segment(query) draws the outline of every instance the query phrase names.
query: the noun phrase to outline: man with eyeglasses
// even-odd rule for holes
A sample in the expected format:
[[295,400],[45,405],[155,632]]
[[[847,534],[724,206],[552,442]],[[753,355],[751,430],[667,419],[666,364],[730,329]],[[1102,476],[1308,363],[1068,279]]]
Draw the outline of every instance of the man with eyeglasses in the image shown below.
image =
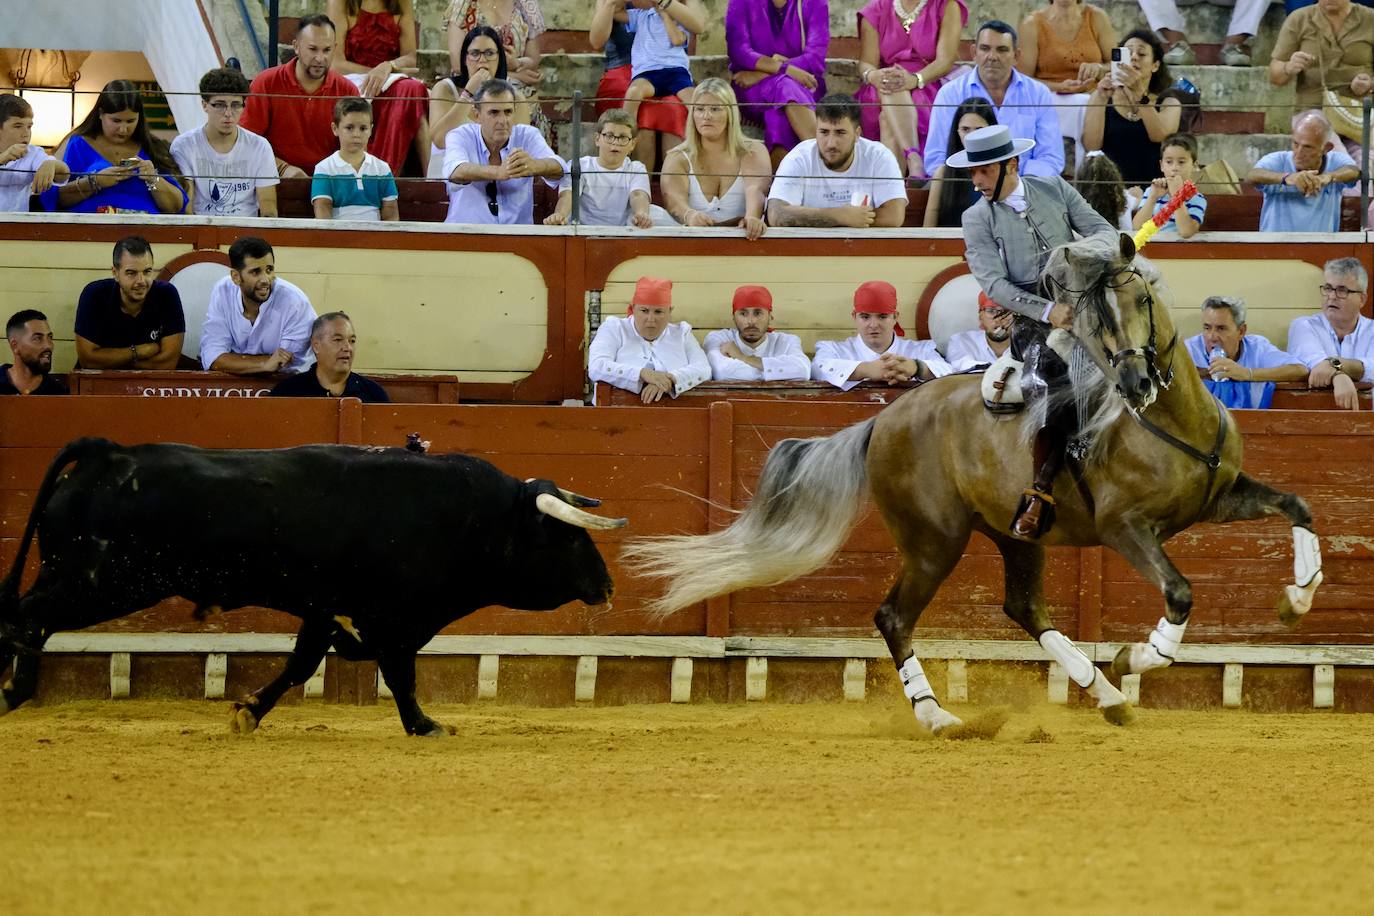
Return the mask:
[[493,79],[480,86],[474,96],[477,123],[465,124],[448,132],[445,142],[444,174],[448,176],[449,209],[445,222],[467,224],[531,225],[533,221],[533,180],[536,176],[555,188],[564,172],[563,164],[534,127],[513,123],[515,112],[515,89],[507,80]]
[[1295,319],[1289,327],[1288,352],[1309,369],[1308,385],[1313,388],[1332,388],[1338,408],[1354,410],[1360,408],[1355,381],[1374,382],[1374,321],[1360,315],[1368,290],[1368,273],[1357,258],[1346,257],[1329,261],[1324,265],[1323,282],[1319,288],[1323,302],[1321,312]]
[[249,82],[239,70],[222,68],[208,71],[200,80],[199,88],[207,121],[203,127],[180,135],[171,142],[171,153],[192,188],[193,213],[209,216],[277,216],[277,170],[272,148],[265,138],[239,126],[249,90]]
[[959,373],[981,366],[987,366],[998,359],[1009,347],[1014,313],[998,304],[980,290],[978,297],[978,328],[951,335],[945,348],[945,358]]

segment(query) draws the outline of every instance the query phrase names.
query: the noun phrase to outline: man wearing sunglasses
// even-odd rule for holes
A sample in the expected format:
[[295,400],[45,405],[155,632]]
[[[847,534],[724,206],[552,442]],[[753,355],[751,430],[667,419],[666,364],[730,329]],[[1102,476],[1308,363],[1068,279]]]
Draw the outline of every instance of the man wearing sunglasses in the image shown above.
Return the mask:
[[223,68],[208,71],[200,78],[199,89],[207,121],[203,127],[179,135],[171,142],[171,154],[190,183],[194,214],[211,216],[277,217],[277,168],[272,147],[265,138],[240,126],[250,86],[246,77],[238,70]]
[[945,349],[946,359],[958,372],[990,365],[1009,348],[1014,313],[1000,306],[980,290],[978,297],[978,328],[951,335]]
[[1318,289],[1322,297],[1322,308],[1318,313],[1295,319],[1290,325],[1287,344],[1289,353],[1309,369],[1308,385],[1313,388],[1333,388],[1338,408],[1354,410],[1360,407],[1355,385],[1357,381],[1374,381],[1374,320],[1360,315],[1368,293],[1368,272],[1354,256],[1330,260],[1324,265],[1323,282]]
[[537,130],[527,125],[515,124],[515,90],[507,80],[493,79],[480,86],[474,95],[477,123],[465,124],[448,132],[445,142],[444,174],[448,176],[449,206],[446,222],[466,224],[532,225],[533,221],[533,180],[539,177],[555,188],[564,171],[563,163],[551,149]]

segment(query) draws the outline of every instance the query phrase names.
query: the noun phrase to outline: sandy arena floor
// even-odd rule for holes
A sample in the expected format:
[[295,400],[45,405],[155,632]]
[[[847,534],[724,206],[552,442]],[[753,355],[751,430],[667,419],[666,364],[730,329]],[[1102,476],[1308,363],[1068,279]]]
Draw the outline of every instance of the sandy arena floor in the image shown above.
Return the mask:
[[405,738],[392,708],[311,705],[279,707],[255,737],[231,737],[224,703],[124,701],[25,708],[0,721],[5,792],[0,801],[0,884],[4,913],[332,913],[1016,913],[1370,913],[1374,882],[1368,839],[1374,826],[1374,716],[1143,712],[1130,729],[1108,727],[1095,713],[1045,707],[1014,713],[996,740],[955,742],[925,738],[890,703],[565,709],[433,707],[430,713],[460,729],[442,742]]

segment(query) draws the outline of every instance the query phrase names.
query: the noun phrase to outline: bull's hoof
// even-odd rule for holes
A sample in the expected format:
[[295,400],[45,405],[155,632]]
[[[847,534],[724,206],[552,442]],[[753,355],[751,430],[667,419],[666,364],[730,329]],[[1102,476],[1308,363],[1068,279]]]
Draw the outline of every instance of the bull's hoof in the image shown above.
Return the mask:
[[252,733],[258,728],[259,720],[255,713],[244,703],[234,703],[231,708],[230,725],[231,732],[242,735],[247,735]]
[[10,711],[10,707],[6,697],[0,692],[0,716],[6,715]]
[[1135,720],[1136,716],[1133,706],[1128,702],[1126,702],[1100,707],[1104,718],[1110,725],[1123,726],[1132,724]]
[[1114,657],[1109,669],[1111,674],[1118,678],[1118,679],[1128,674],[1132,673],[1130,663],[1131,647],[1128,645],[1122,647]]
[[415,737],[434,738],[445,738],[456,734],[456,727],[444,725],[427,719],[425,722],[419,723],[412,733]]

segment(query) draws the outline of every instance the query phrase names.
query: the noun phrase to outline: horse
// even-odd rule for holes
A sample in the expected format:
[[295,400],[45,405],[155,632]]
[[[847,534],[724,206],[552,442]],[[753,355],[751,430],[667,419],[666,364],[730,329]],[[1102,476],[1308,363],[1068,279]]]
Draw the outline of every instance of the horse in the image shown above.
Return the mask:
[[1004,611],[1095,701],[1108,723],[1127,724],[1135,715],[1125,696],[1093,662],[1054,626],[1041,593],[1046,546],[1105,546],[1119,553],[1164,594],[1165,613],[1145,641],[1123,647],[1110,665],[1112,675],[1137,674],[1170,665],[1183,638],[1192,605],[1191,587],[1163,550],[1163,542],[1195,523],[1249,520],[1277,514],[1289,520],[1294,538],[1294,583],[1283,588],[1277,605],[1281,620],[1292,626],[1309,610],[1322,577],[1320,547],[1305,500],[1263,484],[1241,471],[1242,441],[1229,412],[1207,391],[1182,348],[1168,311],[1157,297],[1166,291],[1156,269],[1124,234],[1118,246],[1092,237],[1052,249],[1044,272],[1055,299],[1072,306],[1072,329],[1051,331],[1049,343],[1069,360],[1081,432],[1056,485],[1055,523],[1036,541],[1012,535],[1011,519],[1031,470],[1025,442],[1043,420],[1046,402],[1009,417],[986,410],[978,375],[946,376],[908,391],[877,415],[828,437],[782,440],[770,450],[751,502],[728,527],[707,535],[642,538],[629,541],[621,555],[631,572],[665,581],[665,591],[648,606],[660,617],[718,594],[779,584],[820,568],[844,545],[869,494],[896,543],[902,567],[874,619],[895,664],[918,724],[934,733],[957,737],[975,728],[941,707],[912,648],[912,632],[921,613],[958,562],[975,529],[992,540],[1004,560]]

